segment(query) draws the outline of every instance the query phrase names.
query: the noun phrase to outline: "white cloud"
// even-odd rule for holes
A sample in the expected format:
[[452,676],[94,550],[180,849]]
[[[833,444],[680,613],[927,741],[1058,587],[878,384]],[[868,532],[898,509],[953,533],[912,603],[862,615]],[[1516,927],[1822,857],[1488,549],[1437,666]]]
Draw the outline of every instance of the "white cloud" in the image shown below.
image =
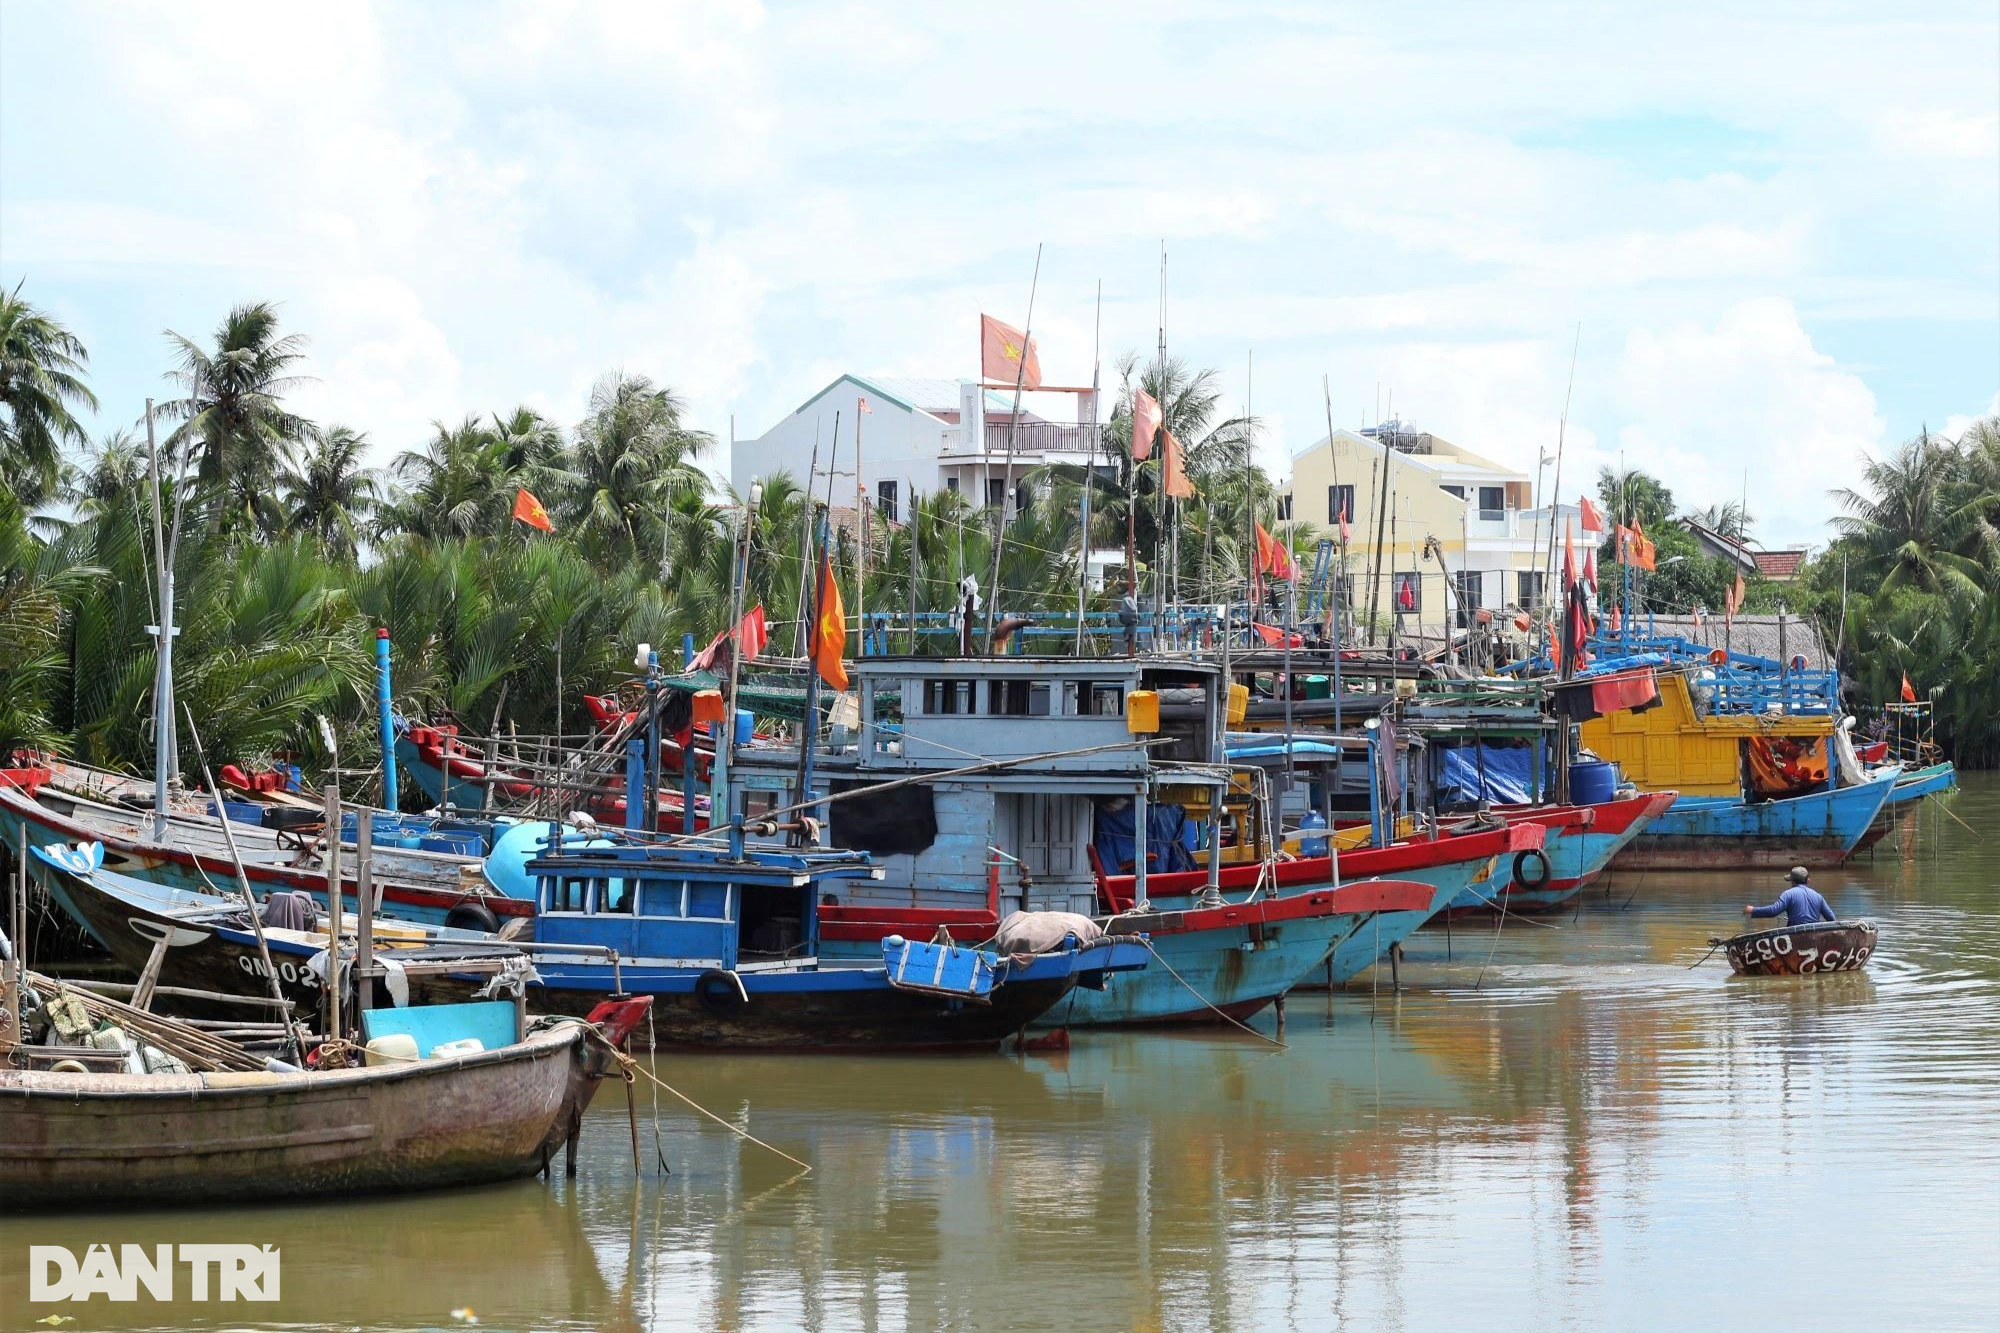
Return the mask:
[[1953,414],[1947,417],[1941,431],[1944,437],[1950,439],[1958,438],[1980,420],[2000,416],[2000,392],[1996,392],[1982,411],[1970,414]]
[[1712,327],[1687,322],[1664,330],[1637,329],[1628,337],[1618,372],[1619,439],[1627,463],[1660,475],[1684,505],[1736,500],[1747,488],[1757,536],[1768,542],[1819,539],[1829,489],[1856,484],[1866,458],[1879,448],[1885,427],[1869,387],[1814,346],[1790,302],[1776,297],[1742,302],[1725,311]]
[[1949,159],[1990,160],[2000,153],[2000,116],[1960,113],[1949,108],[1892,108],[1880,114],[1875,131],[1876,143],[1886,151]]

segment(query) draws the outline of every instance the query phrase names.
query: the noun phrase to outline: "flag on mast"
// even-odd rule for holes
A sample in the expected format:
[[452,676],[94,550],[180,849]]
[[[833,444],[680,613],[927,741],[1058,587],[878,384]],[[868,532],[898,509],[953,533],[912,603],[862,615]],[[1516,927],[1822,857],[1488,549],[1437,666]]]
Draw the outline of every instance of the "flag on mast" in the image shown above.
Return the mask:
[[1184,499],[1194,497],[1196,489],[1186,474],[1182,447],[1170,429],[1162,430],[1161,442],[1164,476],[1162,486],[1163,493],[1170,497]]
[[512,511],[512,518],[546,533],[553,533],[553,525],[544,506],[533,493],[524,488],[518,488]]
[[1259,524],[1255,524],[1256,556],[1256,572],[1279,581],[1290,581],[1294,579],[1294,570],[1290,555],[1284,543],[1274,537]]
[[816,600],[816,615],[811,638],[810,656],[821,677],[829,687],[842,692],[848,688],[849,678],[843,661],[847,637],[843,604],[828,554],[823,552],[820,561]]
[[1158,403],[1144,389],[1136,389],[1133,394],[1132,417],[1131,457],[1135,464],[1150,457],[1163,417]]
[[1024,390],[1037,390],[1041,383],[1041,371],[1034,342],[1024,332],[982,313],[981,320],[982,346],[982,375],[986,380],[1020,384]]

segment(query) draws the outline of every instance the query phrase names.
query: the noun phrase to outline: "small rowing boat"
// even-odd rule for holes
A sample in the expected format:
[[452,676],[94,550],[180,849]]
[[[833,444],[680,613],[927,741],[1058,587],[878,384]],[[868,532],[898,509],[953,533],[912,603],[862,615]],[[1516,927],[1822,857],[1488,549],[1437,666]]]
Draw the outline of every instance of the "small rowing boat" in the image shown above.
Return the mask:
[[1865,966],[1877,945],[1877,927],[1867,920],[1847,920],[1796,926],[1780,926],[1727,938],[1713,937],[1710,942],[1723,948],[1734,973],[1747,976],[1811,975],[1858,970]]

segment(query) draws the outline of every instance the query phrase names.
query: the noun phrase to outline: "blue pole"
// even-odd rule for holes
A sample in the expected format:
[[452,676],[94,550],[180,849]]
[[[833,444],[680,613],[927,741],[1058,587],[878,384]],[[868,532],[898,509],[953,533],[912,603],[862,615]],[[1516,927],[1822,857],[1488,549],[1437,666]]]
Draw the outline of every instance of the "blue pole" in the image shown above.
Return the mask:
[[378,628],[377,649],[377,704],[383,767],[383,790],[384,808],[393,813],[399,810],[398,780],[395,753],[395,736],[392,708],[391,661],[391,642],[387,628]]
[[1378,763],[1378,751],[1377,728],[1370,726],[1365,729],[1369,773],[1369,804],[1371,837],[1376,848],[1386,847],[1387,843],[1382,831],[1382,814],[1380,796],[1380,771]]
[[634,830],[642,828],[645,803],[646,741],[635,738],[626,742],[625,799],[625,828]]

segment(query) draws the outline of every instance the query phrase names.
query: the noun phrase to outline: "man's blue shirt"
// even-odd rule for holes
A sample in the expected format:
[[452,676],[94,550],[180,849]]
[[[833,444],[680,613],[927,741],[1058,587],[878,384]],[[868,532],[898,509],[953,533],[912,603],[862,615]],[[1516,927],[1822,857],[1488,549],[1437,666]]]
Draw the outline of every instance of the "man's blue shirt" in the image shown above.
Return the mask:
[[1782,893],[1776,903],[1769,906],[1753,909],[1751,916],[1758,918],[1774,917],[1782,914],[1787,917],[1787,924],[1793,927],[1820,922],[1833,922],[1836,916],[1826,899],[1809,885],[1792,885]]

